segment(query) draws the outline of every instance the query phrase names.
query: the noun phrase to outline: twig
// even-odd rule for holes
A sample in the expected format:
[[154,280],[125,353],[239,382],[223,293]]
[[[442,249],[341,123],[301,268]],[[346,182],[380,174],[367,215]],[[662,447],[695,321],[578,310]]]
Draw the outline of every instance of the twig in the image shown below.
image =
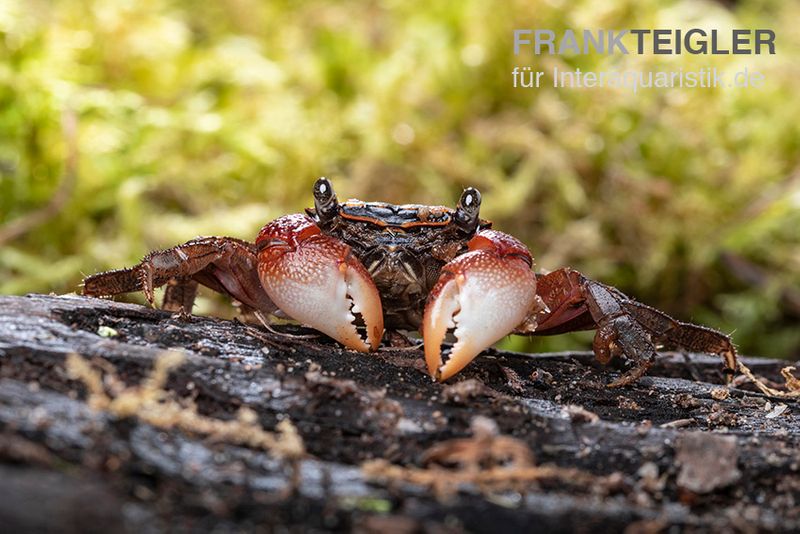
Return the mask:
[[760,391],[766,395],[778,398],[800,398],[800,380],[793,376],[792,371],[796,368],[792,367],[785,367],[780,371],[786,381],[787,387],[789,391],[783,391],[775,389],[766,385],[764,381],[755,376],[749,368],[740,361],[738,364],[739,371],[749,379]]

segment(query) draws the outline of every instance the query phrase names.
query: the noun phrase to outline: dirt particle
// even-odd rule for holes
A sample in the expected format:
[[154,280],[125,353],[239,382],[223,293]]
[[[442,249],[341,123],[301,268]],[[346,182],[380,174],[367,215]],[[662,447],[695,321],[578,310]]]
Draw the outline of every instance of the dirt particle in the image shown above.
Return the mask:
[[146,487],[141,485],[137,485],[133,491],[135,496],[139,499],[144,501],[151,500],[156,496],[150,489]]
[[730,394],[727,388],[718,387],[711,390],[711,396],[714,400],[721,401],[728,399]]
[[641,422],[636,428],[636,431],[639,436],[645,436],[649,433],[653,426],[652,420],[646,419]]
[[574,422],[579,423],[594,423],[600,420],[600,418],[597,414],[577,405],[568,405],[563,408],[563,412]]
[[674,396],[672,398],[673,403],[677,406],[684,409],[690,410],[698,407],[702,405],[701,401],[700,401],[691,395],[686,393],[682,393]]
[[0,435],[0,457],[13,460],[19,462],[23,462],[41,466],[51,466],[54,462],[54,457],[45,447],[20,436],[15,436],[5,432]]
[[777,404],[777,405],[769,411],[769,413],[764,417],[768,419],[773,419],[785,414],[789,414],[789,407],[785,404]]
[[710,427],[733,427],[739,425],[739,419],[736,414],[728,411],[719,403],[713,403],[708,416],[708,423]]
[[554,383],[554,379],[552,374],[544,370],[540,369],[536,369],[530,374],[530,379],[534,382],[542,383],[551,387]]
[[97,328],[97,334],[102,337],[115,337],[119,335],[117,330],[108,326],[102,325]]
[[657,534],[665,531],[669,525],[664,519],[647,519],[645,520],[640,520],[629,524],[624,530],[624,534]]
[[475,416],[470,423],[470,428],[476,439],[487,439],[499,435],[499,429],[497,424],[494,420],[484,416]]
[[410,419],[405,417],[401,417],[397,422],[396,427],[397,431],[403,434],[418,434],[424,431],[423,427],[416,422]]
[[666,485],[666,475],[663,476],[659,476],[659,467],[653,462],[646,462],[637,470],[637,474],[640,478],[639,484],[643,490],[653,494],[663,491]]
[[[417,520],[399,515],[370,515],[361,518],[356,522],[357,531],[365,533],[375,533],[404,534],[425,531]],[[385,501],[387,504],[385,512],[388,512],[391,505],[390,501]],[[367,511],[375,511],[371,506]],[[381,508],[380,512],[384,512]]]
[[685,419],[680,419],[668,422],[659,426],[662,428],[681,428],[693,425],[695,423],[694,419],[683,418]]
[[641,406],[637,402],[627,397],[619,395],[621,396],[617,396],[617,402],[620,409],[632,411],[641,411]]
[[466,404],[471,398],[491,396],[491,391],[483,383],[476,379],[467,379],[445,387],[442,392],[442,401],[446,403],[459,404]]
[[500,365],[500,367],[505,376],[507,386],[515,393],[523,393],[525,390],[523,382],[519,375],[512,369],[508,367]]
[[679,488],[697,494],[706,494],[733,484],[742,476],[737,468],[738,454],[738,448],[736,438],[732,436],[695,432],[690,432],[680,436],[676,445],[676,462],[680,467],[677,482]]

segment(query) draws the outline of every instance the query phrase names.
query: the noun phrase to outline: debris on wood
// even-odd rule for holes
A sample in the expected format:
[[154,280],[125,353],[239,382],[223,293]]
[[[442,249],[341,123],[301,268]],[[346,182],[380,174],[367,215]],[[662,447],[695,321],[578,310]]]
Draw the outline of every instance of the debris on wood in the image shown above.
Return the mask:
[[739,371],[748,379],[763,393],[769,396],[779,398],[800,398],[800,380],[793,376],[792,372],[797,368],[793,366],[782,367],[781,374],[786,383],[786,387],[788,391],[782,391],[768,385],[765,380],[754,375],[750,369],[742,362],[739,362]]
[[[153,370],[140,386],[125,386],[112,370],[103,378],[99,371],[78,354],[67,355],[66,369],[71,378],[81,380],[88,389],[87,403],[93,410],[101,410],[119,418],[135,417],[145,423],[161,429],[177,428],[185,432],[201,434],[214,441],[232,443],[265,450],[280,458],[294,459],[301,458],[305,453],[304,445],[295,427],[287,419],[277,424],[277,434],[265,431],[258,423],[258,415],[252,410],[245,407],[240,408],[235,419],[221,420],[199,415],[195,406],[188,402],[182,404],[163,388],[170,371],[180,366],[185,361],[182,354],[170,350],[156,358]],[[113,393],[109,396],[104,389],[106,381]]]
[[362,467],[368,479],[384,484],[404,483],[430,488],[440,500],[447,501],[457,490],[472,487],[486,494],[509,491],[524,492],[538,481],[549,480],[572,486],[577,490],[606,495],[612,491],[622,489],[622,476],[616,473],[609,476],[595,476],[579,469],[558,467],[553,465],[535,466],[532,453],[524,442],[510,436],[500,435],[495,421],[478,415],[471,423],[472,437],[447,440],[436,444],[425,451],[422,457],[423,468],[395,466],[384,460],[373,460],[365,463]]
[[680,437],[676,445],[676,462],[680,467],[677,480],[677,484],[679,488],[698,494],[705,494],[730,485],[738,481],[741,477],[741,473],[737,468],[737,461],[739,456],[736,438],[732,436],[724,436],[713,434],[697,432],[687,432]]
[[730,394],[729,389],[721,387],[716,387],[711,390],[711,397],[715,400],[719,401],[723,401],[729,398]]
[[587,423],[594,423],[600,420],[598,415],[580,406],[574,405],[566,405],[563,410],[573,422],[580,423],[582,422]]
[[189,321],[163,311],[96,299],[31,295],[27,297],[0,297],[0,494],[0,521],[8,531],[112,531],[391,530],[389,526],[421,531],[512,532],[533,524],[545,531],[746,531],[795,532],[799,530],[800,446],[796,379],[788,362],[743,358],[744,365],[768,390],[741,379],[726,388],[718,359],[708,355],[660,353],[647,376],[632,386],[613,391],[605,386],[624,366],[600,366],[591,352],[524,354],[490,350],[452,380],[440,385],[428,378],[420,349],[387,347],[374,354],[354,353],[307,329],[289,325],[266,328],[194,315]]

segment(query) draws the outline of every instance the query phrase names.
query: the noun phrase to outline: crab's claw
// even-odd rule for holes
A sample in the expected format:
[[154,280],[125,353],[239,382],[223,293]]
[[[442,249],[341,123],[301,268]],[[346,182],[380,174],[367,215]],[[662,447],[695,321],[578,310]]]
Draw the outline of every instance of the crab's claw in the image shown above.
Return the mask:
[[334,238],[322,234],[319,227],[308,217],[299,214],[282,217],[268,224],[262,229],[256,242],[259,252],[259,276],[263,287],[272,301],[287,315],[328,335],[351,349],[365,352],[378,349],[383,333],[383,315],[379,293],[364,267],[352,254],[349,246]]
[[[461,370],[481,352],[512,331],[537,311],[536,280],[531,268],[532,259],[525,245],[509,235],[490,230],[482,230],[469,243],[469,251],[446,264],[426,303],[422,328],[427,366],[431,376],[440,381],[445,380]],[[450,349],[441,346],[450,331],[455,337],[455,342]]]

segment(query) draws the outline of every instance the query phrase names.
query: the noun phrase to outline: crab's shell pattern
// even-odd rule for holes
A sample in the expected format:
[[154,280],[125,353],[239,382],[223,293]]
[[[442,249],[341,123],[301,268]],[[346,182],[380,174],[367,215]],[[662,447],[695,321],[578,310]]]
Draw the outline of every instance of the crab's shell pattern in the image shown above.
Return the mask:
[[454,210],[443,206],[431,206],[415,204],[395,205],[387,203],[371,202],[364,202],[356,200],[350,200],[340,205],[339,215],[345,220],[367,222],[382,228],[394,228],[407,229],[421,227],[440,227],[448,225],[453,219]]

